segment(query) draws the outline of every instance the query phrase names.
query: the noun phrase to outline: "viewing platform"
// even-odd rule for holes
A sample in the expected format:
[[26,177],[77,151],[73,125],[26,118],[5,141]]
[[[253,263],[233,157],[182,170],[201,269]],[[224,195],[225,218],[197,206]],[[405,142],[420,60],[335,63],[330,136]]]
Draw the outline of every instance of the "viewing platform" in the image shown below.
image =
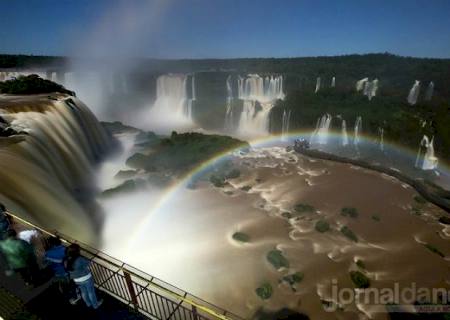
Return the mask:
[[65,246],[75,243],[80,246],[82,255],[90,261],[90,267],[96,287],[104,301],[101,307],[96,310],[88,309],[81,300],[75,305],[71,305],[58,291],[51,278],[34,287],[28,286],[16,274],[9,277],[5,275],[5,260],[0,256],[0,319],[39,319],[43,320],[54,319],[106,319],[110,320],[121,319],[145,319],[204,320],[211,319],[234,320],[241,320],[239,316],[203,300],[185,291],[141,271],[96,249],[56,232],[52,232],[28,222],[13,214],[7,213],[12,223],[12,228],[19,232],[26,230],[35,230],[38,234],[31,239],[39,263],[42,262],[48,238],[55,236],[59,237]]

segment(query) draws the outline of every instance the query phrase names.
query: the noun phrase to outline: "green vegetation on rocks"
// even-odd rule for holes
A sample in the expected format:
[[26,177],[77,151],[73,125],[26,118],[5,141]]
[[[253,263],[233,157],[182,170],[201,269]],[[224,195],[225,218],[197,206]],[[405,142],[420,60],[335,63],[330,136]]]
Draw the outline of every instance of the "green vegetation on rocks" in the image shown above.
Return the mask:
[[246,186],[239,188],[243,191],[246,192],[250,191],[252,187],[250,186]]
[[350,207],[345,207],[341,209],[341,215],[346,216],[353,218],[357,218],[359,214],[356,208]]
[[362,269],[366,269],[365,263],[361,260],[357,260],[356,263],[357,266]]
[[441,216],[438,220],[439,222],[443,224],[450,225],[450,217],[446,216]]
[[330,227],[329,223],[324,220],[318,220],[315,225],[315,229],[319,232],[323,233],[327,231],[329,231]]
[[222,188],[226,185],[225,178],[222,176],[217,175],[213,174],[212,174],[209,179],[209,180],[214,186],[218,188]]
[[340,231],[341,231],[341,233],[349,239],[355,242],[359,241],[358,240],[357,236],[354,233],[349,227],[345,226],[343,226]]
[[133,192],[137,190],[145,185],[145,181],[141,179],[137,179],[135,180],[127,180],[123,182],[123,183],[116,187],[105,190],[102,192],[102,196],[107,197],[113,196],[119,193],[124,193]]
[[381,220],[380,216],[378,215],[372,215],[372,220],[377,221],[375,222],[380,222]]
[[288,268],[289,266],[289,261],[285,258],[280,250],[274,249],[275,250],[271,250],[267,255],[267,259],[272,265],[277,270],[284,267],[284,268]]
[[294,206],[294,210],[298,213],[314,213],[316,211],[314,207],[311,205],[303,203],[299,203]]
[[232,236],[233,239],[240,242],[244,242],[245,243],[250,241],[250,236],[247,234],[240,232],[235,232]]
[[33,94],[56,93],[54,92],[64,93],[72,96],[76,95],[72,91],[68,90],[62,86],[49,80],[42,79],[36,74],[25,76],[19,76],[18,78],[1,82],[0,83],[0,93],[5,94],[15,94],[20,95]]
[[415,197],[414,195],[414,200],[419,204],[426,204],[427,202],[428,201],[421,196],[417,195]]
[[356,288],[369,288],[370,286],[370,279],[361,272],[359,271],[351,271],[350,273],[350,277]]
[[[185,133],[179,134],[176,132],[172,132],[171,137],[160,139],[158,143],[152,145],[150,154],[137,153],[129,158],[126,163],[129,166],[136,169],[142,169],[148,171],[170,171],[171,173],[180,174],[185,173],[204,162],[218,155],[241,147],[246,148],[250,147],[247,143],[227,136],[215,135],[207,135],[199,133]],[[215,179],[216,184],[220,185],[219,180],[226,180],[226,174],[217,174],[219,179]],[[237,171],[230,170],[231,175],[235,176]]]
[[282,278],[282,280],[286,282],[290,285],[292,286],[296,284],[301,282],[304,278],[304,274],[301,272],[295,272],[295,273],[287,275]]
[[445,257],[444,253],[441,252],[438,248],[431,244],[425,244],[424,246],[429,250],[434,253],[440,256],[441,257]]
[[115,176],[115,178],[120,179],[129,179],[135,177],[137,173],[135,170],[120,170]]
[[232,170],[228,172],[225,176],[226,179],[234,179],[239,177],[241,173],[239,169],[232,169]]
[[270,283],[263,283],[262,285],[255,290],[257,295],[262,299],[265,300],[269,299],[272,295],[273,293],[273,289]]

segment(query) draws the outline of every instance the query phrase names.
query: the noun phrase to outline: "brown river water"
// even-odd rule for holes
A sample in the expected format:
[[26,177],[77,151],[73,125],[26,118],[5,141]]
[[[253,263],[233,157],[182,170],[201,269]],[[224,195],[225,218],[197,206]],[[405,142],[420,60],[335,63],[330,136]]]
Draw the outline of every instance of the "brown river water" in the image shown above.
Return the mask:
[[[234,157],[235,166],[241,170],[241,176],[223,188],[216,188],[207,182],[200,183],[196,188],[173,191],[163,206],[156,205],[157,201],[150,199],[149,211],[143,216],[134,218],[144,221],[137,239],[128,247],[119,248],[111,242],[108,251],[147,272],[246,318],[251,317],[258,309],[275,310],[286,307],[305,313],[313,319],[358,319],[362,316],[377,319],[388,319],[387,314],[378,312],[373,306],[363,303],[341,304],[337,312],[327,312],[322,301],[334,302],[333,288],[354,288],[348,272],[359,269],[371,280],[371,288],[393,288],[396,282],[402,288],[415,283],[416,287],[450,289],[450,227],[439,223],[437,219],[446,213],[430,203],[421,204],[414,199],[418,194],[410,187],[395,179],[380,173],[344,164],[307,158],[280,148],[258,148],[243,156]],[[276,269],[266,260],[267,252],[277,248],[289,262],[289,268]],[[264,283],[270,283],[274,291],[269,299],[263,300],[254,291]],[[295,272],[303,272],[304,279],[293,287],[280,279]],[[293,206],[300,203],[315,207],[315,212],[296,215]],[[319,218],[325,220],[330,224],[330,231],[319,233],[314,227]],[[346,238],[340,231],[342,226],[347,226],[358,236],[358,243]],[[359,214],[356,218],[341,215],[342,207],[355,207]],[[251,239],[246,244],[235,240],[231,236],[238,231],[247,234]],[[444,257],[430,251],[424,244],[431,244],[443,253]],[[122,215],[120,228],[127,234],[126,219]],[[356,260],[362,260],[365,266],[362,270],[356,264]],[[251,187],[247,192],[241,187]],[[286,217],[289,211],[293,217]]]

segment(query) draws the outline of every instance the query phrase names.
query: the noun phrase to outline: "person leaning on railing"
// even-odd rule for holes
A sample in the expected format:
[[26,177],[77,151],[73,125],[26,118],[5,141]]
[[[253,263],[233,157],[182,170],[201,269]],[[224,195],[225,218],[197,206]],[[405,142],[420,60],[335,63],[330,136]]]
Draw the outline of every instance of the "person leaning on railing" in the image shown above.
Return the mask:
[[47,239],[47,243],[48,247],[44,255],[44,261],[51,270],[54,276],[54,280],[58,287],[59,292],[72,304],[76,304],[80,298],[80,297],[75,287],[71,281],[68,272],[66,271],[64,263],[66,259],[66,248],[58,237],[51,237]]
[[96,309],[102,304],[103,300],[97,300],[97,295],[96,297],[94,282],[89,266],[89,261],[80,254],[80,246],[76,244],[72,244],[67,248],[66,255],[67,253],[66,268],[69,273],[70,277],[75,283],[81,291],[81,295],[83,299],[87,306]]

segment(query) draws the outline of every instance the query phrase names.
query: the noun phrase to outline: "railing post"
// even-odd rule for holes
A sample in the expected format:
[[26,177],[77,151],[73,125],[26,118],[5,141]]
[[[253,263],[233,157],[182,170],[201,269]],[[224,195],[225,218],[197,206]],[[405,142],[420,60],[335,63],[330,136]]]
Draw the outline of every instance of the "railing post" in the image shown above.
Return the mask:
[[198,320],[198,314],[197,309],[195,305],[192,305],[192,310],[193,320]]
[[136,293],[134,289],[133,283],[131,277],[131,276],[128,272],[124,270],[123,272],[124,276],[131,299],[131,301],[135,309],[138,309],[138,302]]

